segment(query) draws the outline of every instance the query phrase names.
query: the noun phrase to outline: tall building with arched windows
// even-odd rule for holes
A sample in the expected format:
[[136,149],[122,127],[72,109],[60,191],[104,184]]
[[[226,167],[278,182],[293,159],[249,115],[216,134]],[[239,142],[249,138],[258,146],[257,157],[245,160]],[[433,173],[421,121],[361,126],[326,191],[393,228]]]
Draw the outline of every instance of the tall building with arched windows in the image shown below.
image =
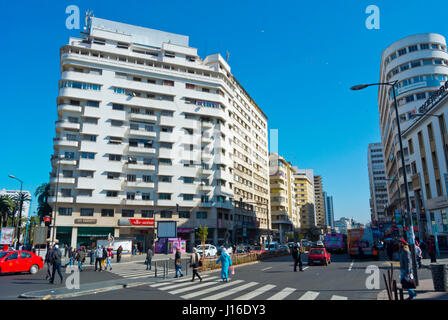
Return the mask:
[[[386,48],[382,53],[380,77],[379,82],[392,82],[397,81],[396,90],[401,131],[405,131],[412,122],[412,114],[418,112],[418,108],[424,103],[431,93],[437,90],[448,78],[448,56],[445,38],[439,34],[425,33],[410,36],[397,41]],[[388,199],[387,211],[390,216],[396,209],[405,209],[405,189],[400,154],[393,95],[391,86],[379,86],[378,99],[380,129],[387,183]],[[415,202],[413,198],[412,184],[410,179],[411,167],[408,157],[409,152],[407,144],[403,140],[403,147],[409,191],[411,202],[411,207],[415,209]]]

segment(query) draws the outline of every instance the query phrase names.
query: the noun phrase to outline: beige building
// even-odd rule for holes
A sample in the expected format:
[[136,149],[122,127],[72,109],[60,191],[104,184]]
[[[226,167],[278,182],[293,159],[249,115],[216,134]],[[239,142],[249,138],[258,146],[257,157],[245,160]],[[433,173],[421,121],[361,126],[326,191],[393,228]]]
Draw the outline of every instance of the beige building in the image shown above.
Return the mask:
[[325,213],[325,203],[323,189],[322,177],[320,175],[316,175],[315,177],[314,175],[314,182],[315,204],[315,209],[316,223],[317,227],[322,228],[324,228],[326,224]]
[[296,195],[296,202],[299,208],[300,223],[301,229],[308,229],[316,226],[315,205],[314,180],[313,169],[299,169],[297,168],[294,174],[295,189]]
[[295,170],[290,163],[276,153],[270,153],[269,157],[270,173],[270,187],[271,209],[271,221],[274,236],[274,240],[282,242],[288,241],[287,236],[300,228],[300,223],[296,201],[295,182],[294,176]]

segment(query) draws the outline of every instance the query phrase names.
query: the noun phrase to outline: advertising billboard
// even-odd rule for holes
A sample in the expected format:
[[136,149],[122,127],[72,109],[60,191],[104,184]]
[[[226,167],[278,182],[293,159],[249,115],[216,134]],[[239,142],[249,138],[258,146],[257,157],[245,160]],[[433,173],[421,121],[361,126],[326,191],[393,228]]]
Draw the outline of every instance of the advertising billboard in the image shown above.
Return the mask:
[[12,245],[14,240],[14,228],[2,228],[1,231],[0,240],[0,244],[8,245]]

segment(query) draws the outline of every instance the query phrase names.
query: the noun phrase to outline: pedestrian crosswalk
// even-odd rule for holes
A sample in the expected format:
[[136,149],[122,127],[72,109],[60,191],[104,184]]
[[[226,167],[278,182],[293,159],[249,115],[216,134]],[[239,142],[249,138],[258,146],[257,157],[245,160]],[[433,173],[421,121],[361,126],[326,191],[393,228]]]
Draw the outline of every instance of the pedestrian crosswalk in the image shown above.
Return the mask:
[[[153,268],[150,270],[146,270],[145,266],[134,264],[136,265],[123,267],[113,268],[110,272],[121,277],[131,280],[132,279],[139,279],[151,277],[155,277],[155,269]],[[157,273],[157,277],[163,276],[163,269],[159,269]],[[168,273],[171,277],[175,272],[174,270],[169,270]]]
[[290,287],[282,288],[273,284],[264,284],[253,281],[247,281],[238,279],[232,280],[227,283],[223,282],[218,275],[209,274],[205,274],[202,281],[196,280],[192,284],[190,276],[179,279],[172,279],[147,285],[156,290],[160,290],[182,299],[205,300],[217,300],[221,299],[236,300],[251,300],[253,299],[262,300],[348,300],[348,297],[337,295],[333,295],[326,292],[310,291],[302,290]]

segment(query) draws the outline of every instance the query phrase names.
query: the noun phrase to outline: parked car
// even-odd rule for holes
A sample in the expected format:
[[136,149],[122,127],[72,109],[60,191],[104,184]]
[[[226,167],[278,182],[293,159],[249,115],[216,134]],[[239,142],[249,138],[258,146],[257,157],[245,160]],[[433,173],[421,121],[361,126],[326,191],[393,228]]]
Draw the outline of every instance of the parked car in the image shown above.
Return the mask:
[[289,246],[287,245],[283,245],[285,244],[281,245],[280,244],[279,249],[281,251],[289,251]]
[[28,272],[32,274],[36,274],[39,270],[43,268],[43,258],[38,256],[33,253],[29,251],[2,251],[0,254],[0,273]]
[[308,265],[310,266],[316,263],[327,265],[331,263],[331,255],[327,251],[325,248],[311,248],[308,254]]
[[268,244],[270,245],[266,245],[266,251],[274,251],[279,249],[279,246],[278,242],[273,242],[271,243]]
[[258,245],[256,246],[251,247],[251,253],[261,253],[266,251],[265,247],[263,246]]
[[205,250],[203,250],[203,246],[201,245],[199,245],[195,248],[197,249],[199,254],[202,256],[204,251],[204,253],[205,257],[212,256],[216,256],[218,251],[216,247],[214,245],[206,244],[205,245]]
[[325,247],[323,241],[317,241],[316,244],[317,247]]

